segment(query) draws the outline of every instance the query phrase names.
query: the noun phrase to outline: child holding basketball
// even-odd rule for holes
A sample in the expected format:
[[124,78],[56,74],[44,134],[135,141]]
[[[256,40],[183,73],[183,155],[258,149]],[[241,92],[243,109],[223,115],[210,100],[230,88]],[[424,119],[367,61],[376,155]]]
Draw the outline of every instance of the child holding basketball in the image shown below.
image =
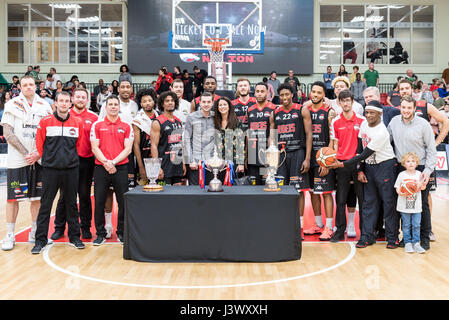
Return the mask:
[[394,186],[398,194],[397,211],[401,213],[403,233],[406,254],[415,252],[420,253],[425,253],[425,251],[420,244],[420,230],[422,206],[421,195],[421,190],[425,190],[427,184],[420,180],[421,172],[416,169],[419,164],[419,158],[415,152],[409,152],[404,155],[401,160],[401,164],[406,170],[400,173],[398,176]]

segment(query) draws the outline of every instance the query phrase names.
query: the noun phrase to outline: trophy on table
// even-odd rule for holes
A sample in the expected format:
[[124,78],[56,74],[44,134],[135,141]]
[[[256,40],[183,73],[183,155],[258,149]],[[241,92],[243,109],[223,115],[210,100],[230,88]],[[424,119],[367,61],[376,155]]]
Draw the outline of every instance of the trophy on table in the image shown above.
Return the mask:
[[226,162],[225,160],[220,158],[218,155],[217,151],[215,149],[213,157],[205,161],[206,169],[207,169],[213,173],[214,177],[214,179],[210,181],[208,189],[209,192],[222,192],[223,190],[222,183],[218,178],[218,174],[226,168]]
[[155,192],[162,191],[163,187],[162,186],[157,184],[156,181],[159,175],[162,159],[160,158],[145,158],[144,161],[145,168],[146,174],[149,180],[149,184],[143,187],[143,191],[150,192]]
[[285,160],[286,156],[282,162],[282,163],[279,163],[280,155],[281,152],[285,152],[285,150],[280,151],[273,143],[267,150],[261,149],[259,151],[259,159],[263,159],[260,156],[262,151],[265,155],[265,165],[267,168],[268,173],[267,176],[264,191],[271,192],[277,192],[281,190],[278,185],[278,183],[275,178],[275,173],[276,175],[277,170]]

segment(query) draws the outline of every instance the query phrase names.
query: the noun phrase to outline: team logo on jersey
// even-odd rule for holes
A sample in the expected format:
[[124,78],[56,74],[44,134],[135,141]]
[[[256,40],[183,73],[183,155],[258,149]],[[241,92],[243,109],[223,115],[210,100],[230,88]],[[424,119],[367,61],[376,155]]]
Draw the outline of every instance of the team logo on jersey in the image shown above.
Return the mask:
[[278,116],[277,115],[275,120],[279,120],[282,119]]
[[419,116],[423,116],[423,112],[421,110],[417,110],[415,113],[415,115]]
[[322,114],[319,116],[319,120],[324,120],[324,114]]
[[119,133],[123,133],[124,135],[125,132],[126,131],[120,128],[116,131]]
[[254,114],[250,114],[249,117],[250,118],[252,118],[256,116]]
[[264,116],[266,117],[270,117],[272,115],[268,112],[265,112]]
[[69,133],[71,136],[75,136],[76,134],[76,130],[73,128],[72,127],[69,131]]
[[294,119],[298,118],[298,114],[294,113],[296,114],[292,114],[292,119]]
[[85,122],[87,124],[92,124],[92,122],[90,120],[86,119]]
[[355,126],[354,124],[354,129],[356,130],[360,130],[360,126],[356,124]]

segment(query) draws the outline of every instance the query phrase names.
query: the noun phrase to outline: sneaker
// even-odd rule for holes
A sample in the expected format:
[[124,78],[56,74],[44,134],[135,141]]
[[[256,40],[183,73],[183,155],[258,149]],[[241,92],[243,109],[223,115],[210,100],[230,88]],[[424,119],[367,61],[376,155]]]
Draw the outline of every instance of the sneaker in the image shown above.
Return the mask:
[[113,231],[113,226],[111,225],[105,225],[106,233],[107,231],[106,237],[107,239],[111,238]]
[[123,235],[119,234],[117,234],[117,238],[119,242],[119,243],[123,245],[124,241],[123,240]]
[[310,235],[321,234],[322,232],[322,228],[318,227],[316,224],[310,228],[303,231],[304,235]]
[[31,232],[29,233],[28,242],[34,244],[35,242],[35,233],[31,233]]
[[435,242],[436,240],[436,238],[433,232],[430,232],[429,237],[429,238],[431,242]]
[[365,247],[370,246],[374,244],[374,242],[370,242],[362,240],[359,240],[356,245],[357,248],[367,248]]
[[334,233],[331,228],[327,228],[327,226],[323,231],[320,237],[319,238],[320,241],[329,241],[332,237],[334,234]]
[[386,248],[389,249],[395,249],[399,247],[399,240],[394,241],[396,242],[388,242]]
[[64,235],[64,231],[59,230],[55,230],[55,232],[51,235],[51,239],[56,241],[57,240],[61,239]]
[[427,240],[422,240],[420,243],[420,247],[421,247],[426,250],[429,250],[430,248],[430,242]]
[[413,247],[414,252],[419,253],[421,254],[426,252],[426,250],[421,246],[419,242],[418,242],[414,244]]
[[415,252],[413,247],[412,243],[409,243],[405,244],[405,252],[408,253],[413,253]]
[[2,250],[7,251],[9,251],[13,249],[15,245],[15,235],[13,234],[7,234],[3,241],[2,246]]
[[95,246],[99,246],[106,242],[106,238],[100,237],[102,236],[97,236],[97,238],[93,241],[93,245]]
[[356,232],[355,227],[352,223],[352,225],[348,225],[347,228],[347,237],[353,238],[356,237]]
[[40,254],[43,250],[45,247],[45,245],[39,244],[34,244],[36,245],[32,248],[31,253],[34,254]]
[[345,239],[344,234],[345,233],[337,230],[334,234],[330,240],[330,242],[336,243]]
[[399,247],[404,248],[405,246],[404,240],[402,240],[404,239],[400,240],[399,245]]
[[74,240],[69,242],[69,246],[70,245],[78,249],[84,249],[85,247],[84,243],[79,239],[74,239]]
[[83,240],[84,239],[91,239],[92,237],[92,232],[91,234],[90,230],[82,230],[81,232]]

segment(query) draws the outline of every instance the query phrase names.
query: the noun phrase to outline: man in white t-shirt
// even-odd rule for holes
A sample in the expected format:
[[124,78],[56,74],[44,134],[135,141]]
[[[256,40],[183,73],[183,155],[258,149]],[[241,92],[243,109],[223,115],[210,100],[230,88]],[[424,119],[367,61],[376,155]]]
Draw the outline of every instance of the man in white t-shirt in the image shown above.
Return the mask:
[[15,237],[14,230],[19,208],[19,201],[31,200],[30,208],[32,221],[32,226],[29,238],[29,242],[34,242],[37,216],[40,206],[40,200],[42,189],[42,167],[38,162],[40,156],[36,148],[36,133],[40,120],[48,115],[52,114],[52,109],[48,103],[36,94],[36,86],[34,78],[30,76],[25,76],[20,80],[21,90],[20,95],[5,103],[4,113],[1,121],[4,131],[4,135],[8,143],[7,166],[7,193],[6,216],[7,234],[2,244],[2,249],[6,251],[13,249],[15,244]]
[[184,126],[188,113],[189,114],[191,110],[191,103],[190,103],[186,100],[182,99],[184,92],[184,82],[180,79],[175,79],[172,83],[170,87],[171,91],[175,93],[177,96],[179,100],[179,108],[174,112],[174,116],[175,116],[179,119],[180,119]]
[[388,242],[387,247],[393,249],[398,247],[398,233],[399,219],[396,210],[396,202],[397,198],[394,186],[396,174],[396,167],[395,154],[390,142],[390,135],[382,120],[382,106],[379,102],[374,100],[368,103],[365,109],[365,114],[366,120],[361,125],[359,135],[359,155],[349,160],[336,164],[337,167],[344,167],[364,160],[364,169],[365,177],[363,206],[362,215],[361,236],[356,248],[364,248],[375,243],[376,239],[375,229],[379,212],[379,203],[382,203],[384,212],[386,236]]
[[[137,103],[130,99],[133,89],[132,84],[127,80],[122,80],[119,84],[118,90],[119,96],[119,101],[120,105],[119,116],[122,121],[132,125],[133,120],[138,112],[138,107]],[[112,216],[113,192],[114,191],[110,190],[107,195],[105,206],[106,221],[105,228],[107,232],[106,238],[110,238],[113,231]],[[131,188],[135,186],[135,164],[133,151],[129,156],[128,169],[128,181]],[[103,120],[107,116],[106,108],[102,107],[99,116],[99,120]]]

